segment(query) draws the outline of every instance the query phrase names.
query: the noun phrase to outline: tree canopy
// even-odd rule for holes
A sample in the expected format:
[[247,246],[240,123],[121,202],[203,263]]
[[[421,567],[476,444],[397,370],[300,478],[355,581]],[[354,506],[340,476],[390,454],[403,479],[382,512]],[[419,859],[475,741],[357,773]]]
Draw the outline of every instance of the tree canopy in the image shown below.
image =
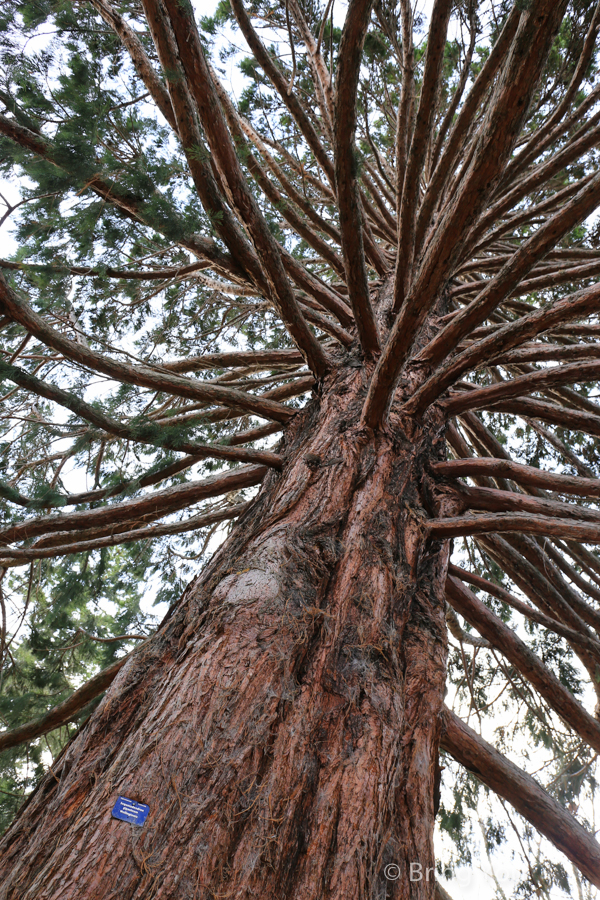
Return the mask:
[[[489,896],[593,896],[585,878],[600,886],[600,849],[592,837],[597,755],[600,751],[600,405],[600,226],[598,37],[600,6],[583,0],[436,0],[426,16],[408,1],[222,0],[211,17],[186,0],[5,0],[0,15],[0,164],[7,183],[2,222],[18,246],[0,261],[0,723],[0,821],[6,826],[47,767],[92,710],[130,652],[157,628],[151,602],[174,605],[217,542],[248,507],[267,474],[284,468],[280,438],[297,411],[318,398],[329,373],[348,365],[365,373],[360,427],[365,434],[401,428],[408,438],[433,420],[446,422],[447,459],[422,461],[432,514],[417,523],[427,541],[454,540],[447,582],[448,690],[439,827],[440,869],[474,865],[479,831],[483,855],[513,854],[514,877],[496,879]],[[409,371],[413,390],[391,414],[399,379]],[[546,838],[567,855],[558,862],[549,853]]]

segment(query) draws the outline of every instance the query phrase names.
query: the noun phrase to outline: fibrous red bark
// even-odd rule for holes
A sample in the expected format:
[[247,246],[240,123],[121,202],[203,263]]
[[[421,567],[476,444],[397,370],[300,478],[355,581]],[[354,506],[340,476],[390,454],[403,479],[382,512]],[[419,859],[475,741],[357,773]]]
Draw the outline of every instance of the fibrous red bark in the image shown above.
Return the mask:
[[[423,479],[424,461],[441,457],[441,418],[408,436],[397,417],[388,432],[374,435],[357,427],[366,381],[362,369],[344,367],[331,376],[322,397],[297,416],[284,441],[284,472],[268,475],[260,495],[206,571],[191,586],[158,633],[127,661],[95,714],[68,747],[3,840],[1,851],[2,899],[137,898],[247,897],[298,898],[354,897],[427,898],[433,897],[433,796],[445,678],[446,641],[444,599],[447,559],[446,544],[425,545]],[[141,829],[110,817],[118,794],[150,805],[151,813]],[[414,878],[430,868],[430,878]]]

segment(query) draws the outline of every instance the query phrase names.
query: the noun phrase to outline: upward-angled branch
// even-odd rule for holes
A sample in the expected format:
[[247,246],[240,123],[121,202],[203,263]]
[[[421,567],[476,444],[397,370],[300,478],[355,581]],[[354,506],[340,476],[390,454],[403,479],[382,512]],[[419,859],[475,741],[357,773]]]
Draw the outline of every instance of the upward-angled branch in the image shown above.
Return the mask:
[[[448,355],[449,349],[454,348],[478,325],[483,322],[531,269],[537,260],[541,260],[557,242],[574,227],[594,211],[600,202],[600,175],[596,175],[574,198],[544,224],[516,251],[514,255],[503,267],[496,277],[490,280],[474,301],[456,315],[420,353],[420,359],[435,366]],[[433,381],[424,386],[412,402],[416,409],[417,403],[421,409],[430,400]],[[439,391],[455,378],[449,374],[454,363],[449,363],[443,377],[436,379],[435,390]],[[585,300],[598,297],[593,288],[585,296]],[[519,332],[516,328],[509,333],[513,336]]]
[[119,13],[107,0],[90,0],[91,3],[104,20],[116,33],[129,53],[136,70],[162,114],[177,134],[176,121],[169,95],[148,57],[139,38]]
[[597,3],[581,52],[577,65],[568,88],[559,103],[544,123],[541,128],[537,129],[527,144],[518,155],[507,167],[504,178],[505,182],[509,183],[521,172],[525,170],[527,166],[535,157],[540,155],[552,142],[554,135],[553,130],[565,115],[578,90],[590,62],[600,29],[600,3]]
[[[173,0],[164,0],[172,24],[180,58],[198,110],[201,122],[215,160],[226,183],[230,197],[251,237],[258,258],[265,273],[270,296],[291,336],[305,356],[309,366],[317,377],[322,377],[330,367],[331,363],[322,347],[308,326],[297,302],[286,275],[279,248],[248,186],[239,162],[201,45],[193,13]],[[145,0],[146,7],[154,12],[156,16],[160,15],[158,0]]]
[[594,885],[600,887],[600,846],[587,831],[528,775],[500,754],[447,708],[444,712],[444,728],[440,745],[462,765],[477,776],[481,781],[514,806],[517,811],[571,860]]
[[224,473],[220,473],[198,481],[181,484],[148,494],[142,498],[105,506],[91,511],[87,510],[33,518],[0,529],[0,545],[52,533],[85,529],[105,524],[112,527],[121,522],[148,522],[184,508],[201,500],[260,484],[267,471],[265,466],[242,466]]
[[[372,378],[363,412],[363,421],[367,426],[376,427],[383,421],[400,372],[409,356],[415,340],[431,310],[438,301],[441,289],[458,259],[462,246],[497,184],[526,116],[529,100],[537,84],[541,70],[562,17],[566,0],[556,3],[546,0],[538,0],[521,18],[500,80],[483,123],[477,134],[472,157],[459,190],[449,203],[429,243],[409,293],[392,327],[385,347]],[[441,360],[455,344],[439,338],[430,343],[432,362],[437,361],[435,354],[439,351]],[[459,315],[442,331],[453,337]],[[489,306],[491,310],[512,289],[512,285]],[[559,236],[553,235],[540,257],[556,242]],[[575,218],[566,230],[586,216],[585,212],[580,219]],[[528,260],[529,268],[537,260]],[[591,208],[595,206],[595,196]]]
[[502,30],[466,99],[458,115],[427,187],[419,210],[415,238],[418,255],[427,231],[431,224],[432,214],[443,193],[444,185],[452,173],[461,148],[467,138],[474,116],[481,101],[505,59],[506,54],[514,38],[521,16],[521,11],[516,4],[511,10]]
[[343,253],[349,297],[353,310],[360,341],[364,352],[368,356],[374,356],[380,347],[377,327],[371,306],[364,254],[363,223],[357,181],[357,167],[355,137],[357,119],[356,108],[357,92],[362,48],[370,17],[373,0],[350,0],[341,40],[336,81],[334,130],[335,144],[335,175]]
[[475,390],[458,397],[454,396],[445,402],[445,408],[453,413],[466,409],[487,408],[500,401],[536,392],[555,385],[591,382],[597,380],[600,375],[600,361],[584,361],[540,370],[514,378],[506,382]]
[[298,26],[308,53],[308,58],[311,70],[315,91],[319,104],[324,122],[326,123],[328,132],[332,135],[333,129],[334,105],[331,78],[323,59],[318,41],[313,34],[307,22],[300,4],[297,0],[289,0],[294,18]]
[[162,67],[165,73],[178,133],[198,195],[213,225],[250,282],[262,293],[268,294],[268,286],[255,251],[226,200],[218,174],[210,164],[207,151],[197,121],[197,114],[188,84],[185,78],[171,26],[159,0],[146,0],[146,16]]
[[330,245],[309,225],[304,221],[295,207],[295,203],[300,203],[302,211],[308,211],[309,216],[313,221],[317,221],[318,227],[326,229],[327,234],[341,241],[339,233],[317,214],[285,178],[286,187],[294,200],[294,204],[289,203],[272,182],[261,164],[252,152],[245,137],[245,132],[250,130],[248,125],[243,125],[229,97],[220,82],[214,70],[210,66],[210,74],[221,104],[238,153],[243,150],[248,169],[274,208],[278,209],[283,217],[294,230],[330,264],[333,269],[340,277],[344,277],[344,267],[341,259]]
[[421,179],[428,148],[432,140],[432,129],[436,108],[436,100],[442,68],[448,25],[452,8],[452,0],[435,0],[431,16],[423,78],[414,131],[408,154],[399,208],[398,231],[398,250],[394,286],[394,309],[399,310],[403,304],[412,271],[416,221]]
[[405,179],[406,166],[411,135],[411,126],[413,114],[415,86],[414,81],[414,47],[413,43],[412,14],[410,0],[400,0],[400,6],[402,41],[401,55],[402,63],[402,76],[401,91],[396,124],[396,169],[395,200],[396,210],[400,210]]
[[46,715],[6,732],[0,733],[0,752],[43,735],[71,721],[90,703],[107,689],[130,658],[131,654],[127,654],[108,667],[99,672],[77,690],[66,700],[49,711]]
[[506,48],[501,72],[483,121],[473,137],[471,148],[466,149],[459,185],[436,222],[415,279],[411,295],[421,299],[430,309],[458,258],[462,248],[497,185],[516,142],[526,116],[529,100],[535,89],[554,36],[559,26],[566,4],[565,0],[552,5],[548,0],[537,0],[521,17],[510,48]]
[[600,497],[600,479],[583,478],[549,472],[530,466],[523,465],[507,459],[487,458],[471,458],[467,459],[457,459],[432,463],[431,468],[435,474],[444,477],[470,477],[481,475],[501,476],[525,485],[555,492],[585,497]]
[[16,366],[7,364],[0,360],[0,377],[5,377],[38,396],[44,397],[66,408],[109,434],[134,442],[156,446],[192,455],[199,459],[212,458],[233,461],[252,462],[281,469],[281,460],[276,454],[266,451],[215,445],[205,445],[183,440],[176,430],[167,425],[159,427],[150,420],[136,424],[125,424],[109,416],[72,394],[54,385],[33,376]]
[[317,161],[325,173],[333,189],[335,183],[334,169],[319,137],[294,91],[290,91],[288,83],[260,40],[253,27],[243,4],[243,0],[230,0],[231,6],[240,28],[254,56],[261,66],[290,112]]
[[[475,4],[471,2],[468,9],[469,26],[470,38],[462,66],[460,77],[450,104],[444,116],[431,155],[429,170],[434,170],[446,137],[462,98],[471,69],[472,60],[478,33],[477,28],[475,10]],[[498,42],[496,41],[494,48]]]
[[472,243],[478,242],[479,233],[484,233],[505,214],[522,200],[544,185],[548,183],[569,165],[581,157],[597,144],[600,133],[600,112],[597,112],[585,122],[568,143],[560,150],[549,158],[538,165],[528,174],[517,180],[515,186],[500,197],[486,212],[479,220],[477,231],[472,232]]

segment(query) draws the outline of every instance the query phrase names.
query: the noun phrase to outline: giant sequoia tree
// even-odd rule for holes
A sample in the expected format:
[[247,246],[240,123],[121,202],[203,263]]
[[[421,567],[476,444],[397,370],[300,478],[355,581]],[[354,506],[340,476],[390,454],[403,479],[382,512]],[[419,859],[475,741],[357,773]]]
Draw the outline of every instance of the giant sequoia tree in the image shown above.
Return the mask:
[[[5,206],[20,249],[0,264],[2,417],[0,533],[3,793],[6,809],[31,779],[39,781],[0,844],[1,898],[178,898],[431,898],[443,889],[415,873],[433,869],[435,815],[465,858],[466,810],[482,782],[501,799],[529,866],[519,890],[546,897],[553,883],[567,889],[565,864],[573,863],[580,894],[600,883],[600,854],[588,803],[600,741],[600,555],[600,411],[593,388],[600,374],[600,248],[592,214],[599,205],[600,86],[595,86],[600,7],[583,0],[519,0],[513,8],[485,0],[435,0],[427,22],[404,0],[351,0],[343,11],[311,0],[223,0],[215,17],[198,21],[187,0],[7,0],[2,14],[1,159],[6,171],[21,177],[21,201]],[[150,816],[141,830],[110,818],[117,794],[150,804]],[[138,604],[151,575],[170,611],[152,634]],[[526,744],[548,753],[535,777],[511,761]],[[563,863],[528,855],[536,839],[530,824],[564,854]],[[203,569],[200,561],[215,527],[230,534]],[[41,767],[45,746],[56,754],[45,776],[25,774],[28,760]],[[177,566],[198,569],[182,595],[173,577]],[[240,67],[235,94],[223,68],[233,61]],[[488,845],[503,827],[487,823]]]

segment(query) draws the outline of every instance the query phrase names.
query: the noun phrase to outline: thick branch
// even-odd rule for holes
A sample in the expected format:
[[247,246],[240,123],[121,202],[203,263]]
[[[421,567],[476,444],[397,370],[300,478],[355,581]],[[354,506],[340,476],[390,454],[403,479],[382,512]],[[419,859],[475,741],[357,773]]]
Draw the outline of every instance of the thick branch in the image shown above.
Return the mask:
[[62,703],[55,707],[42,717],[11,730],[0,734],[0,752],[34,739],[48,733],[74,719],[81,710],[107,689],[123,666],[129,659],[132,654],[128,654],[97,674]]
[[574,649],[582,649],[588,653],[595,654],[600,661],[600,645],[590,634],[585,627],[580,631],[575,629],[527,604],[504,589],[482,577],[451,564],[448,570],[449,574],[454,577],[473,585],[513,608],[525,617],[547,629],[565,638]]
[[[459,80],[440,127],[431,155],[431,161],[429,167],[430,172],[434,170],[448,131],[453,122],[471,71],[471,65],[477,38],[477,25],[475,17],[475,3],[470,3],[468,8],[470,37],[469,43],[462,66]],[[504,39],[502,33],[494,45],[494,51],[499,41]]]
[[213,475],[202,480],[182,484],[149,494],[141,498],[95,509],[34,518],[0,529],[0,543],[5,544],[59,531],[84,529],[103,524],[114,525],[121,522],[139,522],[161,517],[179,510],[199,501],[256,485],[261,482],[268,470],[265,466],[242,466],[224,473]]
[[[571,267],[562,267],[552,268],[544,274],[521,281],[517,287],[512,291],[511,298],[525,295],[561,284],[576,283],[600,274],[600,262],[596,261],[588,264]],[[461,285],[450,292],[450,297],[462,296],[479,293],[482,287],[481,279]]]
[[200,382],[154,371],[150,367],[126,365],[104,356],[62,335],[50,327],[13,291],[0,272],[0,312],[18,322],[28,331],[48,346],[81,365],[102,373],[120,382],[152,388],[176,395],[241,408],[278,421],[286,421],[293,413],[280,403],[255,397],[243,391],[214,385],[204,385]]
[[483,514],[477,515],[467,515],[444,519],[431,519],[427,525],[429,535],[436,540],[454,537],[493,533],[516,532],[536,534],[573,539],[587,543],[600,543],[600,521],[596,524],[541,515],[512,513]]
[[577,504],[530,496],[529,494],[486,487],[471,487],[460,483],[456,485],[457,493],[463,501],[465,509],[493,512],[521,512],[535,515],[574,519],[581,521],[600,523],[600,511]]
[[272,452],[242,448],[237,449],[227,446],[199,444],[182,440],[178,435],[178,431],[168,426],[158,426],[150,420],[134,426],[125,424],[108,416],[76,396],[31,375],[19,368],[0,361],[0,376],[7,377],[15,383],[38,395],[57,403],[106,432],[129,441],[142,443],[192,455],[200,459],[207,458],[256,463],[280,469],[282,464],[280,457]]
[[517,483],[565,494],[588,497],[600,497],[600,479],[581,478],[544,471],[534,467],[522,465],[509,460],[492,458],[470,458],[431,463],[431,468],[435,474],[444,477],[471,477],[476,475],[499,476],[511,479]]
[[190,92],[190,86],[179,57],[177,45],[169,20],[159,0],[144,0],[143,6],[150,30],[166,79],[179,134],[190,172],[199,197],[216,231],[225,243],[250,282],[265,296],[270,296],[269,286],[256,253],[233,211],[231,201],[224,193],[222,174],[217,167],[212,165],[198,121],[198,113]]
[[234,351],[204,354],[200,356],[191,356],[178,360],[161,362],[161,368],[176,373],[184,373],[190,371],[199,371],[217,368],[246,367],[268,369],[303,363],[303,357],[299,350],[293,349],[281,349],[283,350]]
[[[212,153],[221,174],[226,182],[232,203],[249,233],[261,266],[265,273],[270,295],[290,335],[303,354],[316,377],[322,377],[331,366],[331,362],[308,325],[297,302],[284,268],[279,247],[244,176],[203,51],[197,30],[193,10],[172,0],[163,0],[172,24],[180,58]],[[149,0],[145,0],[146,5],[153,7]]]
[[[537,309],[521,317],[516,321],[494,330],[493,334],[476,341],[439,369],[414,396],[407,407],[414,410],[422,410],[464,373],[536,336],[568,321],[596,312],[600,309],[600,285],[593,285],[543,308]],[[427,346],[419,358],[427,358],[429,350]]]
[[588,832],[528,775],[500,754],[449,710],[444,709],[444,728],[441,741],[441,747],[497,794],[507,801],[528,821],[570,859],[593,884],[600,887],[600,846]]
[[408,155],[399,210],[398,233],[398,250],[394,288],[394,310],[401,308],[412,273],[416,222],[421,178],[432,133],[448,26],[453,0],[435,0],[431,16],[422,86],[414,131]]
[[[529,100],[535,89],[554,36],[560,25],[566,2],[552,3],[548,0],[541,0],[534,6],[523,12],[499,79],[482,123],[466,156],[459,187],[454,191],[440,216],[425,251],[419,273],[411,290],[410,302],[425,308],[424,316],[431,309],[460,254],[463,246],[494,191],[517,140],[527,113]],[[410,324],[408,337],[402,342],[411,344],[422,318],[407,309],[401,317],[404,321],[403,328]]]
[[[410,0],[400,0],[400,7],[402,38],[402,71],[401,92],[396,124],[396,167],[395,202],[396,212],[401,206],[407,160],[411,136],[411,130],[414,114],[415,92],[414,65],[415,67],[412,15]],[[393,29],[388,28],[388,36],[393,39]]]
[[531,161],[549,147],[557,136],[555,128],[568,110],[571,103],[574,98],[584,77],[596,45],[600,24],[600,2],[596,7],[588,30],[576,68],[568,88],[561,100],[544,123],[541,128],[537,129],[527,144],[507,167],[505,175],[505,182],[510,183],[519,173],[523,171]]
[[89,0],[93,6],[103,19],[115,32],[129,53],[137,73],[150,93],[158,108],[175,132],[177,132],[176,122],[168,92],[153,67],[138,37],[117,11],[105,0]]
[[323,59],[318,42],[312,32],[306,20],[300,3],[296,0],[290,0],[293,14],[301,33],[306,48],[314,85],[321,112],[329,134],[333,131],[333,95],[330,75]]
[[[26,549],[0,549],[0,565],[8,568],[25,564],[37,559],[50,558],[85,552],[135,541],[152,540],[162,536],[177,535],[196,530],[237,517],[247,510],[250,504],[243,503],[211,513],[194,516],[182,521],[119,531],[113,534],[91,538],[86,537],[87,532],[81,533],[82,539],[61,544],[53,541],[44,546],[35,545]],[[64,539],[69,540],[69,535],[57,535]]]
[[253,55],[269,78],[293,117],[318,162],[327,176],[331,185],[334,184],[334,169],[313,126],[294,92],[289,90],[289,85],[257,35],[243,6],[243,0],[230,0],[231,6],[241,31],[248,44]]
[[559,385],[591,382],[597,380],[600,375],[600,361],[587,361],[547,368],[514,378],[508,381],[456,395],[444,402],[444,407],[451,415],[466,409],[487,408],[497,402],[540,391],[546,388]]
[[[318,229],[327,225],[306,201],[302,202],[302,196],[289,185],[293,192],[293,203],[290,203],[273,183],[249,147],[240,119],[227,93],[220,83],[213,69],[209,66],[211,76],[230,129],[236,144],[237,154],[243,153],[249,171],[272,205],[288,223],[294,232],[305,240],[333,269],[340,277],[344,277],[344,265],[342,260],[332,248],[301,216],[296,206],[299,200],[303,211],[309,209],[311,219],[318,218]],[[328,235],[336,230],[329,227],[327,231]],[[347,316],[345,322],[341,320],[343,324],[349,324]],[[337,233],[337,239],[341,241],[341,237]]]
[[596,638],[592,636],[589,630],[588,623],[598,631],[600,627],[599,613],[592,609],[567,585],[551,562],[534,540],[523,535],[513,535],[503,538],[498,535],[481,536],[478,541],[486,551],[507,573],[513,581],[530,600],[543,611],[565,623],[571,628],[593,640],[595,646],[578,647],[577,652],[595,682],[599,657]]
[[488,408],[493,412],[502,412],[519,416],[523,418],[540,420],[576,431],[582,431],[590,435],[600,436],[600,415],[596,415],[586,412],[575,410],[534,399],[512,399],[498,402]]
[[478,325],[485,320],[504,299],[509,296],[538,260],[542,259],[562,237],[594,211],[600,201],[600,174],[598,174],[552,217],[539,227],[505,264],[497,276],[489,281],[472,303],[456,315],[446,327],[431,341],[419,356],[430,364],[438,364],[465,337]]
[[583,343],[567,345],[548,343],[538,343],[532,342],[494,358],[490,360],[496,365],[507,366],[528,363],[553,361],[558,362],[565,362],[589,359],[600,359],[600,343]]
[[336,82],[334,127],[335,147],[335,173],[344,261],[347,285],[362,348],[366,355],[373,356],[379,350],[379,339],[376,322],[371,308],[364,252],[363,222],[356,175],[355,138],[357,117],[356,108],[358,82],[363,45],[370,18],[373,0],[350,0],[341,40]]
[[433,211],[441,196],[446,180],[453,171],[457,158],[481,101],[487,91],[503,62],[515,36],[521,16],[521,10],[515,5],[512,9],[501,32],[475,82],[468,94],[452,128],[448,141],[425,192],[419,212],[416,229],[416,244],[419,249],[432,220]]
[[[558,152],[553,154],[545,161],[533,169],[529,175],[517,180],[516,186],[502,197],[488,209],[478,224],[478,234],[484,233],[505,214],[514,207],[524,198],[548,183],[568,166],[585,155],[592,148],[596,145],[600,136],[600,113],[597,113],[588,119],[568,143]],[[479,239],[474,232],[471,238],[475,241]],[[598,96],[594,90],[595,98],[597,102]]]
[[[497,182],[501,171],[514,145],[526,113],[528,100],[534,89],[553,37],[559,25],[565,3],[553,3],[543,1],[534,12],[524,14],[513,43],[512,52],[506,65],[503,80],[479,135],[476,154],[463,186],[451,203],[427,249],[419,274],[396,319],[371,381],[363,412],[363,423],[376,428],[383,420],[398,378],[418,335],[457,259],[467,231],[476,221]],[[525,243],[498,275],[466,311],[458,313],[426,348],[427,361],[435,364],[440,362],[476,324],[484,320],[511,291],[539,258],[543,257],[560,238],[594,210],[600,197],[600,174],[568,204]]]
[[479,599],[458,580],[450,576],[446,584],[447,597],[452,606],[484,637],[506,657],[511,663],[536,689],[549,705],[563,720],[593,748],[600,753],[600,723],[590,715],[557,678],[512,630],[504,624],[500,618],[492,613]]

